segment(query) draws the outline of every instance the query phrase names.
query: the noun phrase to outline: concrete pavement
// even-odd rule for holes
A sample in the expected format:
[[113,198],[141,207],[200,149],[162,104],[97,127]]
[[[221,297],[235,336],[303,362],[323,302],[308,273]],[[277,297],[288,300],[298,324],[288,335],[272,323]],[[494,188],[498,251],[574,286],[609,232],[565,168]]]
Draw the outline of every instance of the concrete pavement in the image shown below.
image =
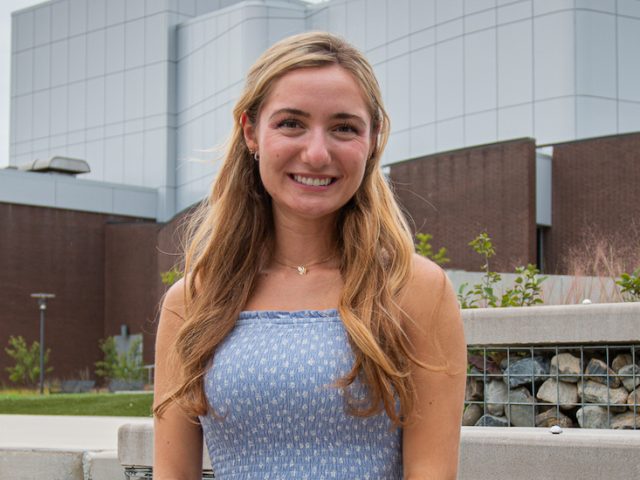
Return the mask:
[[124,479],[124,472],[117,457],[118,429],[122,424],[152,424],[152,418],[133,417],[46,416],[32,415],[0,415],[0,480],[39,480],[43,478],[50,480],[111,480]]
[[76,416],[15,415],[0,415],[0,449],[9,448],[43,448],[95,450],[117,450],[118,428],[124,424],[150,423],[152,418],[136,417],[110,417]]

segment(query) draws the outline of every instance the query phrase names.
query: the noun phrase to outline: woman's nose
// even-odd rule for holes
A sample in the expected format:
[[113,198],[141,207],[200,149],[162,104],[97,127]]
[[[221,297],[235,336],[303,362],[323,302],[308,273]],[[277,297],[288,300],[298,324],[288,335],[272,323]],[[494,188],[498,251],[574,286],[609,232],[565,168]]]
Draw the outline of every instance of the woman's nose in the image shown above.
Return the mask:
[[304,157],[303,159],[306,163],[315,168],[320,168],[328,165],[331,161],[331,156],[329,150],[328,139],[323,131],[311,131],[308,136],[308,142],[304,151]]

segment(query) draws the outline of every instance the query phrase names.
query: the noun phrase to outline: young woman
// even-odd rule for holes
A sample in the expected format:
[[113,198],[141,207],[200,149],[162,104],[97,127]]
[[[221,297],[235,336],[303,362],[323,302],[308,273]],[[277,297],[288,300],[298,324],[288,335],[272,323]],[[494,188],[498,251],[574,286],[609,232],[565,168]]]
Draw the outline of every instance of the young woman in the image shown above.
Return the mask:
[[307,33],[282,40],[263,54],[248,73],[246,87],[234,110],[234,127],[228,152],[210,195],[196,215],[186,257],[186,281],[175,284],[165,297],[158,329],[156,351],[154,479],[200,479],[204,435],[216,478],[339,479],[455,479],[466,370],[466,349],[456,296],[441,268],[414,253],[411,234],[379,167],[390,124],[372,67],[355,48],[328,33]]

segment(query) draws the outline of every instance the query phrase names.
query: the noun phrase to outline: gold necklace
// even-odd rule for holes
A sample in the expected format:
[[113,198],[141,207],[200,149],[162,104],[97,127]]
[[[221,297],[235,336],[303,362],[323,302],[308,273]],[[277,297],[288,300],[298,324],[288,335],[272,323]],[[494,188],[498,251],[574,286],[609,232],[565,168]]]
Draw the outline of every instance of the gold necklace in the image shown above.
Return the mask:
[[283,266],[296,270],[298,274],[302,276],[308,273],[310,267],[326,263],[335,257],[337,255],[333,254],[332,255],[322,260],[304,265],[290,265],[278,260],[274,256],[273,261]]

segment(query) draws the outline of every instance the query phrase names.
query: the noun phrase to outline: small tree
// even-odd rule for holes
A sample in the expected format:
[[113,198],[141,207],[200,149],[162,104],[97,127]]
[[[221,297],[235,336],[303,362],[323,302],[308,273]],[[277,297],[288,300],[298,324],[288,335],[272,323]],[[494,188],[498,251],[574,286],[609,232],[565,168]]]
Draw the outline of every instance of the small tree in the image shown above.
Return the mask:
[[507,289],[503,295],[501,301],[501,307],[514,306],[530,306],[543,303],[541,296],[541,284],[547,277],[538,277],[539,271],[534,264],[528,264],[526,268],[521,266],[516,268],[517,275],[514,288]]
[[[6,353],[16,361],[14,367],[6,367],[11,381],[31,388],[37,385],[40,374],[40,346],[39,342],[35,341],[29,347],[22,336],[10,336],[8,342],[9,346],[4,349]],[[49,358],[50,349],[47,349],[44,353],[45,374],[51,372],[54,368],[46,366]]]
[[471,291],[465,292],[468,283],[463,283],[460,287],[458,293],[458,298],[462,308],[477,308],[479,301],[483,301],[486,306],[496,307],[498,299],[494,292],[495,284],[501,280],[501,276],[498,273],[490,271],[489,264],[489,259],[495,255],[495,251],[491,239],[486,232],[483,232],[468,244],[473,248],[473,250],[484,258],[484,263],[481,268],[484,272],[482,282],[474,285]]
[[541,296],[541,283],[548,277],[538,277],[540,272],[534,265],[530,264],[525,267],[521,266],[516,268],[515,287],[506,289],[500,298],[496,295],[495,288],[496,284],[502,280],[500,274],[491,271],[489,259],[493,257],[496,253],[489,235],[484,231],[468,244],[485,260],[481,268],[484,272],[481,283],[474,284],[471,290],[467,290],[468,283],[463,283],[458,290],[458,299],[462,308],[476,308],[480,306],[494,307],[527,306],[543,303]]
[[443,265],[451,260],[445,256],[447,252],[446,248],[442,247],[435,253],[430,242],[433,237],[431,234],[420,233],[416,233],[415,237],[417,241],[415,247],[418,254],[432,260],[439,265]]

